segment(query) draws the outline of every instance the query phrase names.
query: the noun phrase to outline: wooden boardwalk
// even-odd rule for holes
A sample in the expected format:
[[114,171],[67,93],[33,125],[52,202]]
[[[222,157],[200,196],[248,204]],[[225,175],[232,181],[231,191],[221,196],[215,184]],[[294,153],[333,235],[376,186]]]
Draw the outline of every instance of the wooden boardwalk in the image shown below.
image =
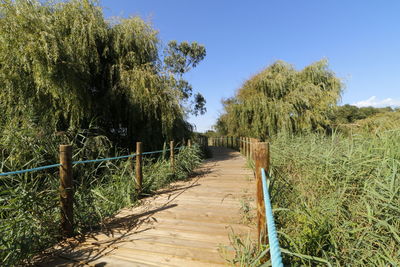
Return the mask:
[[245,211],[248,202],[254,211],[255,201],[255,182],[252,171],[245,167],[245,159],[237,152],[224,148],[212,148],[214,157],[204,163],[200,169],[196,171],[196,176],[188,181],[175,183],[155,196],[144,199],[139,207],[122,209],[108,225],[104,231],[88,234],[78,240],[70,239],[54,248],[36,266],[167,266],[224,266],[228,263],[225,258],[234,256],[233,250],[230,246],[229,236],[232,231],[237,234],[254,238],[256,234],[256,225],[247,221],[249,215]]

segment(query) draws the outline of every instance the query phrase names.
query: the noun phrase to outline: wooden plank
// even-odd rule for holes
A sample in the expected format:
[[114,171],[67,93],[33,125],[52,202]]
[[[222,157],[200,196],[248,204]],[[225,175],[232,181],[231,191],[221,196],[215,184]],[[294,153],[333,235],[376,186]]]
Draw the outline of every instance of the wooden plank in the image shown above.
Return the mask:
[[53,258],[41,261],[40,266],[166,266],[225,266],[227,262],[221,255],[221,247],[226,249],[228,257],[233,257],[234,251],[230,243],[229,236],[232,231],[246,239],[249,235],[255,241],[257,237],[257,228],[255,224],[249,225],[243,224],[242,201],[248,201],[250,206],[254,208],[253,215],[255,217],[256,203],[256,188],[252,170],[244,169],[245,159],[238,153],[228,148],[214,148],[214,158],[205,162],[196,172],[197,176],[189,180],[175,183],[167,188],[159,190],[158,194],[141,200],[141,205],[136,207],[122,209],[114,218],[107,223],[107,228],[96,233],[88,233],[83,240],[70,241],[69,245],[64,243],[53,248]]

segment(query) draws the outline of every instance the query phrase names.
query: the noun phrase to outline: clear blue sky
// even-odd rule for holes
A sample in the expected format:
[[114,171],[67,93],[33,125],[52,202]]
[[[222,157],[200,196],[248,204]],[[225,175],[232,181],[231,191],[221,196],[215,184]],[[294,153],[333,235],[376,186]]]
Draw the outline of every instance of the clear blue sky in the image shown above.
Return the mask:
[[152,23],[153,27],[159,31],[159,37],[164,44],[171,40],[186,41],[196,41],[206,46],[207,55],[204,61],[195,69],[186,75],[187,80],[207,98],[207,115],[189,119],[194,123],[199,131],[209,130],[222,110],[221,99],[232,96],[245,80],[276,60],[284,60],[300,68],[322,58],[328,58],[331,69],[344,81],[345,89],[342,99],[342,104],[375,105],[373,106],[391,105],[396,106],[400,105],[400,0],[354,0],[257,0],[205,0],[199,1],[186,0],[101,0],[106,17],[138,15]]

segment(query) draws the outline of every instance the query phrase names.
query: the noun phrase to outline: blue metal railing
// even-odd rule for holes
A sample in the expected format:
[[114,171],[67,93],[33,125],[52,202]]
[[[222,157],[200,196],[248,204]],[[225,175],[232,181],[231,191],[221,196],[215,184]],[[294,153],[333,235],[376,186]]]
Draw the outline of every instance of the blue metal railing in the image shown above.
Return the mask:
[[266,219],[269,244],[270,248],[271,261],[272,267],[283,267],[281,252],[278,239],[276,230],[275,225],[270,198],[265,170],[263,168],[261,169],[262,177],[263,192],[264,198],[264,203],[266,215]]

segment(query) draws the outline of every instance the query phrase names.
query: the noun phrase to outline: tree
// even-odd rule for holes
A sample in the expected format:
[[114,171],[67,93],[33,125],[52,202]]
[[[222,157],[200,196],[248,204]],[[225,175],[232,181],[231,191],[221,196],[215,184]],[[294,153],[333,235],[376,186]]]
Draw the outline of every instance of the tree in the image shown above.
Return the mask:
[[394,110],[390,107],[379,108],[371,107],[362,107],[360,108],[356,106],[347,104],[345,105],[336,107],[333,111],[329,116],[330,120],[331,120],[333,125],[336,125],[349,123],[353,123],[359,120],[365,119],[373,116],[376,114],[388,112],[393,112]]
[[204,46],[194,43],[172,41],[168,46],[164,64],[161,57],[157,32],[147,23],[137,17],[116,20],[111,23],[105,20],[101,8],[96,1],[86,0],[76,0],[55,2],[51,1],[25,0],[3,0],[0,5],[0,103],[2,115],[0,122],[4,124],[11,121],[18,121],[21,126],[25,123],[33,123],[39,128],[45,125],[52,128],[54,132],[85,128],[94,124],[102,132],[116,142],[125,146],[139,139],[158,147],[163,140],[188,136],[193,129],[185,120],[187,112],[201,113],[205,111],[204,105],[205,99],[193,93],[192,87],[182,78],[184,73],[197,66],[206,54]]
[[321,60],[304,68],[300,71],[295,70],[293,66],[282,61],[278,61],[246,81],[233,98],[223,101],[225,112],[218,120],[216,127],[219,131],[224,131],[230,135],[252,136],[264,139],[279,132],[296,133],[307,131],[324,130],[329,123],[328,114],[335,106],[340,96],[342,86],[340,81],[328,67],[326,60]]
[[[187,72],[198,65],[200,61],[202,61],[206,55],[205,47],[195,42],[190,44],[187,42],[183,42],[179,44],[175,41],[170,41],[168,47],[164,50],[167,55],[164,59],[165,66],[167,71],[178,76],[176,80],[176,88],[180,89],[181,95],[183,100],[188,100],[192,95],[193,90],[191,85],[187,81],[183,80],[183,74]],[[195,115],[204,114],[206,111],[205,105],[206,101],[204,97],[199,93],[194,94],[194,101],[191,103],[193,108],[189,108],[190,112]]]

